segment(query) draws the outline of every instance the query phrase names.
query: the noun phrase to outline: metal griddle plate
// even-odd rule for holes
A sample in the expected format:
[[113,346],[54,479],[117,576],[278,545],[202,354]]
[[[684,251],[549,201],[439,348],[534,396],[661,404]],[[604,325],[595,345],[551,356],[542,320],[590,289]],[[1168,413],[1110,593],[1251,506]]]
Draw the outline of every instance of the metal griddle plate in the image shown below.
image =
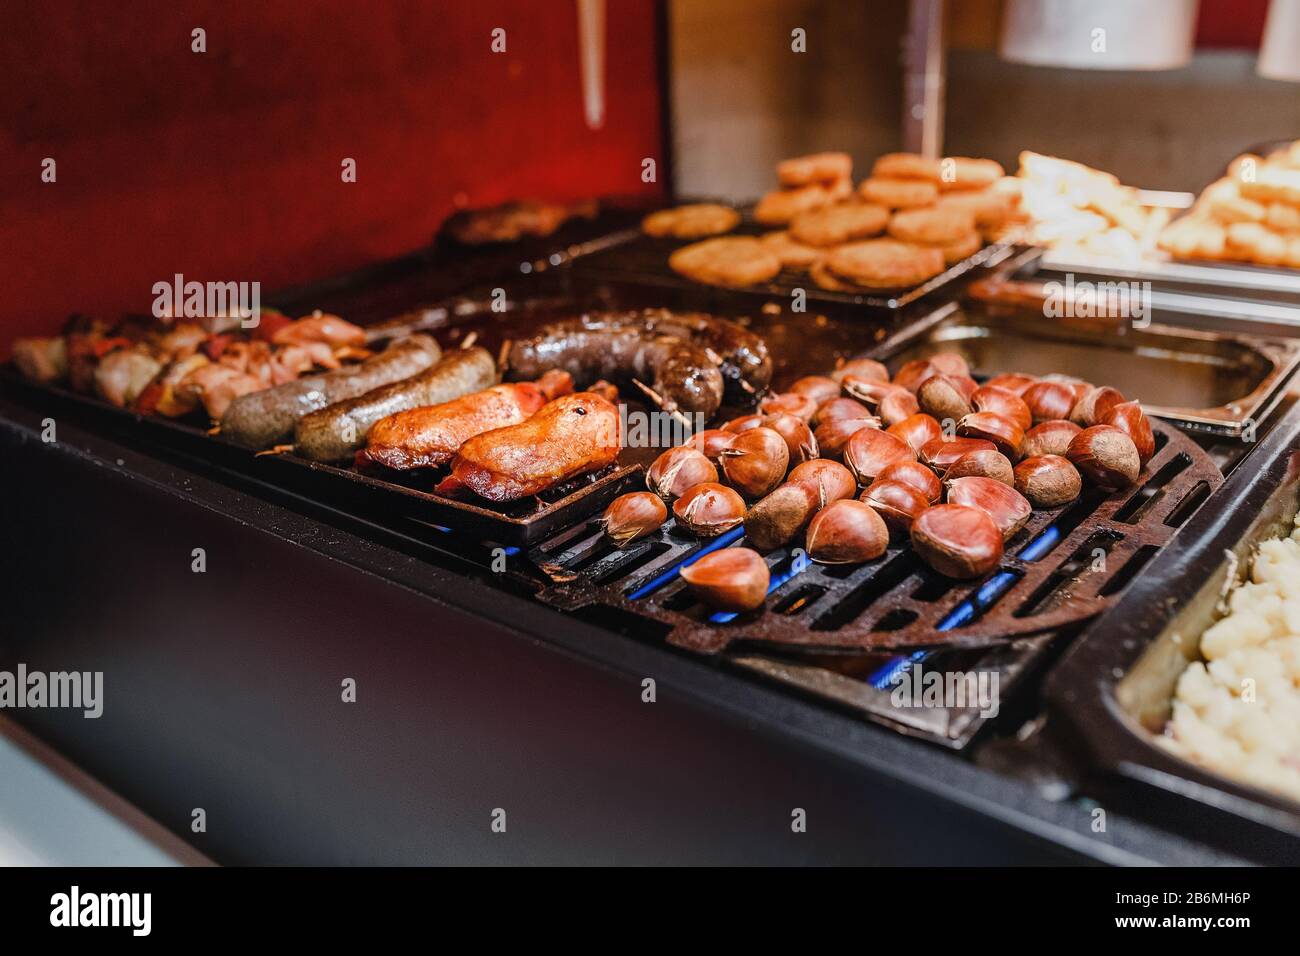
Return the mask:
[[[999,570],[982,581],[954,581],[929,570],[907,546],[893,545],[881,559],[859,566],[823,566],[810,563],[788,547],[766,555],[774,586],[762,610],[737,616],[715,615],[697,601],[673,569],[711,546],[668,524],[655,534],[619,551],[604,537],[596,520],[585,522],[543,544],[529,555],[553,582],[537,595],[545,602],[566,611],[599,604],[666,625],[670,644],[712,655],[736,644],[857,652],[931,647],[982,648],[1081,622],[1105,609],[1148,560],[1173,536],[1182,519],[1222,484],[1221,472],[1200,447],[1167,423],[1153,421],[1158,449],[1136,487],[1109,495],[1092,488],[1066,508],[1036,513],[1009,543]],[[1061,540],[1033,561],[1018,555],[1052,525],[1061,531]],[[945,621],[969,600],[975,601],[971,623],[949,629]],[[990,583],[1000,571],[1012,575],[1016,581],[999,596],[989,598]],[[652,591],[648,586],[663,575],[670,579]]]

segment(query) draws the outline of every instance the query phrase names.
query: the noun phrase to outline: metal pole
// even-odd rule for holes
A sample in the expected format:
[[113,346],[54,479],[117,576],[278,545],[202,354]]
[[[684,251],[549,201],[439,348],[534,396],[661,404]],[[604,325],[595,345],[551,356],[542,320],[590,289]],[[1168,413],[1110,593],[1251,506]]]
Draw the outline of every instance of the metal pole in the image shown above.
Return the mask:
[[945,0],[909,0],[908,30],[903,42],[904,94],[902,136],[904,150],[936,158],[942,154],[943,135],[945,71],[945,47],[944,26]]

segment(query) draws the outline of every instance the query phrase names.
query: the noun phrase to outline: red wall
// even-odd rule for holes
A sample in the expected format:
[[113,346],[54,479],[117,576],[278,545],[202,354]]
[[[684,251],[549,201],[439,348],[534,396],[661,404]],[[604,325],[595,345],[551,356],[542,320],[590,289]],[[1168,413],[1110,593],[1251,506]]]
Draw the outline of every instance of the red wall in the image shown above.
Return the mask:
[[[6,6],[0,36],[0,267],[5,293],[0,309],[0,351],[15,334],[55,330],[71,310],[113,317],[126,310],[148,311],[152,284],[180,272],[191,280],[261,280],[265,291],[388,257],[424,245],[457,201],[476,206],[518,197],[566,198],[656,191],[640,181],[640,159],[659,155],[661,143],[654,0],[608,0],[606,127],[592,133],[583,120],[579,77],[576,4],[570,0],[257,2],[53,0]],[[358,182],[340,182],[342,158],[357,159]],[[41,160],[57,160],[57,184],[40,182]],[[207,53],[191,53],[191,29],[207,30]],[[507,30],[507,53],[490,52],[491,30]]]

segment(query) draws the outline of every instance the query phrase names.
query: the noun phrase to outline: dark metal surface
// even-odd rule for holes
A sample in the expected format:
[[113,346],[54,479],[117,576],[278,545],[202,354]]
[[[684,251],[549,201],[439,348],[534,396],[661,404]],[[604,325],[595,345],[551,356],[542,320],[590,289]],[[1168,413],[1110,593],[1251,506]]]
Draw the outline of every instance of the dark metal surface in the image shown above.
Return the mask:
[[[1218,819],[1215,825],[1230,841],[1258,840],[1276,856],[1292,863],[1300,861],[1300,804],[1227,779],[1188,762],[1158,746],[1153,739],[1167,711],[1180,664],[1195,658],[1200,634],[1213,620],[1218,599],[1231,574],[1245,571],[1254,543],[1276,533],[1281,512],[1300,500],[1300,404],[1275,427],[1250,459],[1251,465],[1232,474],[1218,494],[1224,505],[1203,508],[1187,525],[1173,545],[1149,565],[1120,603],[1068,651],[1045,685],[1049,730],[1086,758],[1086,765],[1108,791],[1127,805],[1149,801],[1176,821],[1204,811]],[[1238,558],[1235,568],[1224,557],[1229,551]]]

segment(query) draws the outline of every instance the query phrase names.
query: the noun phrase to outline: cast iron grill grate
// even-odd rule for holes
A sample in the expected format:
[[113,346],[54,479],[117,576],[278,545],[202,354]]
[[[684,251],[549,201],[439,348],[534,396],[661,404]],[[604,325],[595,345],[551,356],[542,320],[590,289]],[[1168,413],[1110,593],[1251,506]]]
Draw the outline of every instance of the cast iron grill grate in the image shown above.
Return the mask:
[[712,613],[696,600],[676,571],[707,552],[743,543],[743,528],[706,542],[687,535],[669,522],[656,533],[619,551],[602,534],[598,519],[585,520],[530,550],[529,557],[550,581],[537,597],[564,611],[603,605],[667,626],[669,643],[709,655],[736,645],[774,645],[811,650],[877,652],[928,647],[983,648],[1082,622],[1103,610],[1223,480],[1218,468],[1203,450],[1171,425],[1153,420],[1158,448],[1137,486],[1110,495],[1093,488],[1065,508],[1036,513],[1006,546],[1006,556],[997,571],[981,581],[954,581],[929,570],[906,545],[893,545],[881,559],[859,566],[826,566],[810,563],[798,548],[783,548],[765,556],[773,578],[765,608],[742,615]]

